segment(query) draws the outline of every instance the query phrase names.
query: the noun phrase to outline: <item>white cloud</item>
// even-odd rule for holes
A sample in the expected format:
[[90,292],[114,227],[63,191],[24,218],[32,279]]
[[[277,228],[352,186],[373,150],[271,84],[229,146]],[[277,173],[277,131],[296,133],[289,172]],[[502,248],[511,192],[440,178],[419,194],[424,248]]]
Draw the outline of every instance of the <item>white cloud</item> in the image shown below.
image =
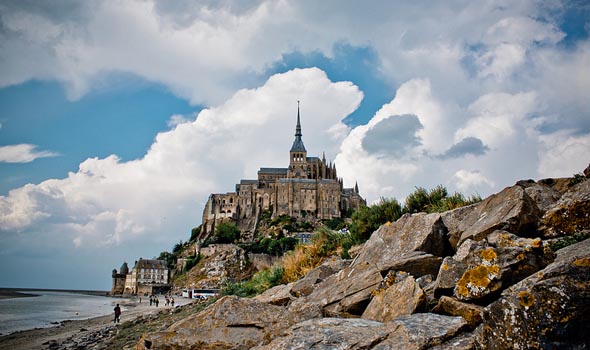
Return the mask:
[[0,162],[11,163],[29,163],[39,158],[54,157],[59,155],[55,152],[45,151],[36,151],[37,146],[30,144],[18,144],[16,145],[0,146]]
[[513,139],[518,132],[527,128],[527,124],[532,124],[529,120],[532,113],[537,111],[539,104],[533,92],[515,94],[499,93],[487,94],[479,98],[468,107],[468,111],[473,117],[469,119],[466,125],[455,133],[455,141],[459,141],[468,137],[476,137],[483,141],[484,144],[491,147],[499,147],[509,139]]
[[554,177],[571,176],[580,172],[590,164],[590,134],[580,135],[576,135],[566,131],[561,131],[553,134],[540,136],[541,146],[539,149],[539,172],[546,177]]
[[199,223],[201,206],[211,192],[231,191],[234,184],[242,178],[255,178],[258,166],[286,166],[295,126],[297,107],[296,101],[301,100],[301,118],[304,141],[311,155],[320,155],[325,149],[327,158],[334,157],[338,144],[332,137],[341,120],[356,109],[362,98],[362,93],[350,82],[331,82],[323,71],[316,69],[298,69],[282,74],[273,75],[262,87],[249,90],[240,90],[224,104],[201,111],[192,122],[177,123],[172,130],[158,134],[150,149],[141,159],[125,162],[113,155],[103,159],[91,158],[81,163],[77,172],[70,173],[67,178],[47,180],[37,185],[29,185],[13,190],[6,196],[0,196],[0,231],[27,231],[42,226],[46,232],[69,237],[73,245],[108,246],[124,242],[142,240],[150,242],[173,229],[186,232]]
[[453,177],[453,181],[455,182],[455,186],[460,190],[467,193],[478,192],[472,190],[482,185],[486,185],[492,188],[496,185],[493,182],[487,178],[477,170],[471,171],[461,169],[456,172]]
[[190,121],[190,120],[187,116],[175,114],[171,116],[167,124],[170,128],[174,127],[179,124],[181,124]]

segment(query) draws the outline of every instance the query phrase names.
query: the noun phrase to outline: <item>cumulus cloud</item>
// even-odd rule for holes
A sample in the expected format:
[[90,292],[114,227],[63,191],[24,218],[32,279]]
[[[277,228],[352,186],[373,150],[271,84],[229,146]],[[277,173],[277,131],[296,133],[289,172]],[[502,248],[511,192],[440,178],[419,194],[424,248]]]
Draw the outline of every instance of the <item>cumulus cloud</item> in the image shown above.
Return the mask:
[[29,163],[39,158],[54,157],[59,155],[55,152],[47,151],[36,151],[37,146],[30,144],[18,144],[16,145],[0,146],[0,162],[11,163]]
[[478,187],[482,185],[486,185],[490,187],[490,188],[495,186],[494,182],[487,178],[477,170],[469,171],[461,169],[456,172],[453,177],[453,181],[455,182],[455,186],[462,191],[467,192],[473,192],[473,189]]
[[66,178],[47,180],[37,185],[29,185],[10,191],[8,195],[0,197],[0,231],[6,233],[16,231],[27,232],[43,225],[45,230],[61,237],[67,236],[73,246],[109,246],[123,242],[158,238],[161,232],[177,229],[187,232],[200,221],[200,210],[209,193],[230,191],[240,178],[255,178],[258,166],[287,166],[296,119],[297,100],[301,100],[301,118],[305,143],[310,153],[326,151],[327,157],[334,156],[338,145],[331,136],[335,127],[342,124],[341,120],[357,108],[363,96],[356,86],[348,82],[331,82],[323,71],[316,69],[298,69],[270,77],[265,84],[255,89],[240,90],[222,105],[202,110],[191,122],[176,123],[170,131],[159,133],[145,156],[136,160],[124,162],[114,155],[104,158],[89,158],[79,165],[78,171],[69,173]]

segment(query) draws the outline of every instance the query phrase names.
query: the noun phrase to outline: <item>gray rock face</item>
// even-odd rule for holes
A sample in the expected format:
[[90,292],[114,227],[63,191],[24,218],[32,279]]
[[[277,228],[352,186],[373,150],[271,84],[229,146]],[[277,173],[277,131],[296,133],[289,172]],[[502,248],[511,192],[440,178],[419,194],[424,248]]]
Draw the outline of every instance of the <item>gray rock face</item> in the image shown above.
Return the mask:
[[249,299],[230,296],[222,298],[198,314],[189,317],[172,325],[167,331],[146,334],[139,342],[135,349],[141,350],[146,349],[175,349],[198,348],[231,349],[248,349],[256,345],[267,342],[271,338],[277,335],[282,330],[287,328],[301,320],[283,308]]
[[544,236],[548,238],[572,234],[586,229],[590,229],[590,180],[586,180],[569,189],[553,206],[549,208],[543,217],[541,230]]
[[433,312],[440,313],[453,316],[460,316],[465,319],[468,324],[471,328],[474,328],[482,322],[483,307],[476,305],[461,302],[453,298],[446,296],[442,296],[436,306],[433,310]]
[[466,322],[460,317],[443,316],[429,313],[420,313],[409,316],[403,316],[390,323],[393,329],[386,339],[375,346],[371,350],[388,350],[393,349],[416,350],[427,349],[441,344],[460,333],[466,327]]
[[558,251],[556,260],[545,268],[516,284],[502,293],[502,297],[484,309],[484,325],[482,334],[478,342],[481,349],[587,349],[589,345],[590,323],[590,238],[582,242],[569,246]]
[[253,298],[258,301],[274,305],[286,306],[289,302],[295,299],[291,294],[292,284],[286,285],[282,284],[274,287],[267,290],[263,293]]
[[296,349],[300,350],[367,349],[424,349],[441,344],[447,339],[459,333],[465,327],[465,322],[459,317],[442,316],[433,314],[416,314],[414,315],[400,318],[390,323],[384,323],[362,319],[325,318],[306,321],[298,324],[289,329],[283,337],[275,339],[267,345],[253,348],[257,350],[287,350]]
[[[361,251],[351,266],[366,264],[374,265],[381,271],[388,271],[408,258],[423,255],[442,257],[450,250],[446,236],[447,230],[443,223],[439,214],[428,214],[421,213],[410,215],[406,214],[394,223],[383,225],[373,233],[370,239],[366,242]],[[415,252],[423,252],[418,254]]]
[[471,300],[483,298],[499,290],[504,289],[522,279],[544,267],[542,241],[538,239],[522,238],[505,231],[494,231],[483,240],[476,242],[470,239],[466,240],[459,248],[454,256],[445,258],[444,262],[441,266],[437,279],[437,289],[439,293],[451,288],[455,297],[460,300]]
[[379,322],[361,319],[324,318],[306,321],[298,324],[289,329],[284,337],[274,339],[272,342],[265,346],[253,348],[257,350],[283,350],[294,349],[305,350],[362,349],[370,349],[388,336],[390,329],[387,325]]
[[316,268],[310,271],[301,279],[293,283],[291,290],[291,294],[296,297],[306,296],[312,293],[319,283],[331,275],[336,273],[346,267],[350,266],[350,261],[339,259],[330,259],[325,262]]
[[424,292],[412,276],[402,272],[388,275],[385,280],[386,284],[385,288],[377,290],[363,314],[361,318],[384,322],[389,322],[401,316],[411,315],[417,311],[421,311],[425,308],[426,300]]
[[342,270],[338,273],[326,278],[309,296],[301,298],[295,301],[294,304],[299,303],[315,302],[323,306],[326,314],[333,316],[346,314],[361,315],[369,301],[371,294],[380,284],[383,279],[379,271],[375,267],[368,264],[363,264],[349,267]]
[[467,239],[478,241],[482,239],[495,230],[505,230],[521,236],[530,236],[535,234],[538,220],[541,216],[541,212],[533,199],[528,195],[523,187],[519,186],[513,186],[507,188],[496,194],[490,196],[481,202],[453,213],[443,214],[443,220],[449,229],[449,237],[450,242],[456,242],[456,246],[458,246]]

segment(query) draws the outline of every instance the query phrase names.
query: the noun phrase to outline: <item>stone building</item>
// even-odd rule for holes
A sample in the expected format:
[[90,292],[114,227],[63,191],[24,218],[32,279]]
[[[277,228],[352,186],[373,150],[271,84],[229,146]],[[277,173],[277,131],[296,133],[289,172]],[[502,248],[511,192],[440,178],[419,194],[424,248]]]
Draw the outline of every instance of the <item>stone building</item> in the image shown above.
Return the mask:
[[158,293],[169,288],[169,276],[170,272],[164,260],[149,260],[140,258],[140,260],[135,262],[134,266],[130,272],[126,262],[124,262],[118,274],[115,268],[112,275],[113,279],[113,286],[111,292],[112,295],[122,294],[131,295],[149,295]]
[[308,156],[302,137],[299,108],[298,106],[295,138],[289,153],[289,166],[285,168],[273,168],[263,167],[258,170],[258,179],[252,180],[243,179],[236,186],[235,192],[230,192],[210,195],[203,212],[201,237],[205,237],[213,232],[216,224],[223,221],[230,221],[236,223],[243,233],[253,233],[260,215],[264,211],[269,211],[272,217],[286,215],[303,220],[317,220],[337,218],[350,209],[357,209],[366,203],[359,193],[358,184],[353,188],[343,188],[342,179],[338,178],[335,164],[326,161],[324,153],[321,158]]
[[115,269],[113,269],[112,274],[113,283],[112,284],[111,295],[121,295],[124,293],[126,277],[129,272],[127,262],[124,262],[120,268],[119,272]]

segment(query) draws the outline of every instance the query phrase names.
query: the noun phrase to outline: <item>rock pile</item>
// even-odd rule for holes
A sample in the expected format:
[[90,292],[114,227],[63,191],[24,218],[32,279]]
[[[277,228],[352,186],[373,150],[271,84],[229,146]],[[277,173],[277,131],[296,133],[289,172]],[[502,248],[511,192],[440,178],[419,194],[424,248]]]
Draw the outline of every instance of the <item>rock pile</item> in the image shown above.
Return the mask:
[[590,238],[590,167],[583,178],[521,181],[476,204],[439,214],[423,214],[405,215],[395,222],[381,226],[362,247],[352,262],[330,262],[311,271],[299,281],[276,287],[253,299],[224,297],[203,311],[175,324],[166,331],[144,335],[135,348],[137,349],[335,349],[590,349]]

